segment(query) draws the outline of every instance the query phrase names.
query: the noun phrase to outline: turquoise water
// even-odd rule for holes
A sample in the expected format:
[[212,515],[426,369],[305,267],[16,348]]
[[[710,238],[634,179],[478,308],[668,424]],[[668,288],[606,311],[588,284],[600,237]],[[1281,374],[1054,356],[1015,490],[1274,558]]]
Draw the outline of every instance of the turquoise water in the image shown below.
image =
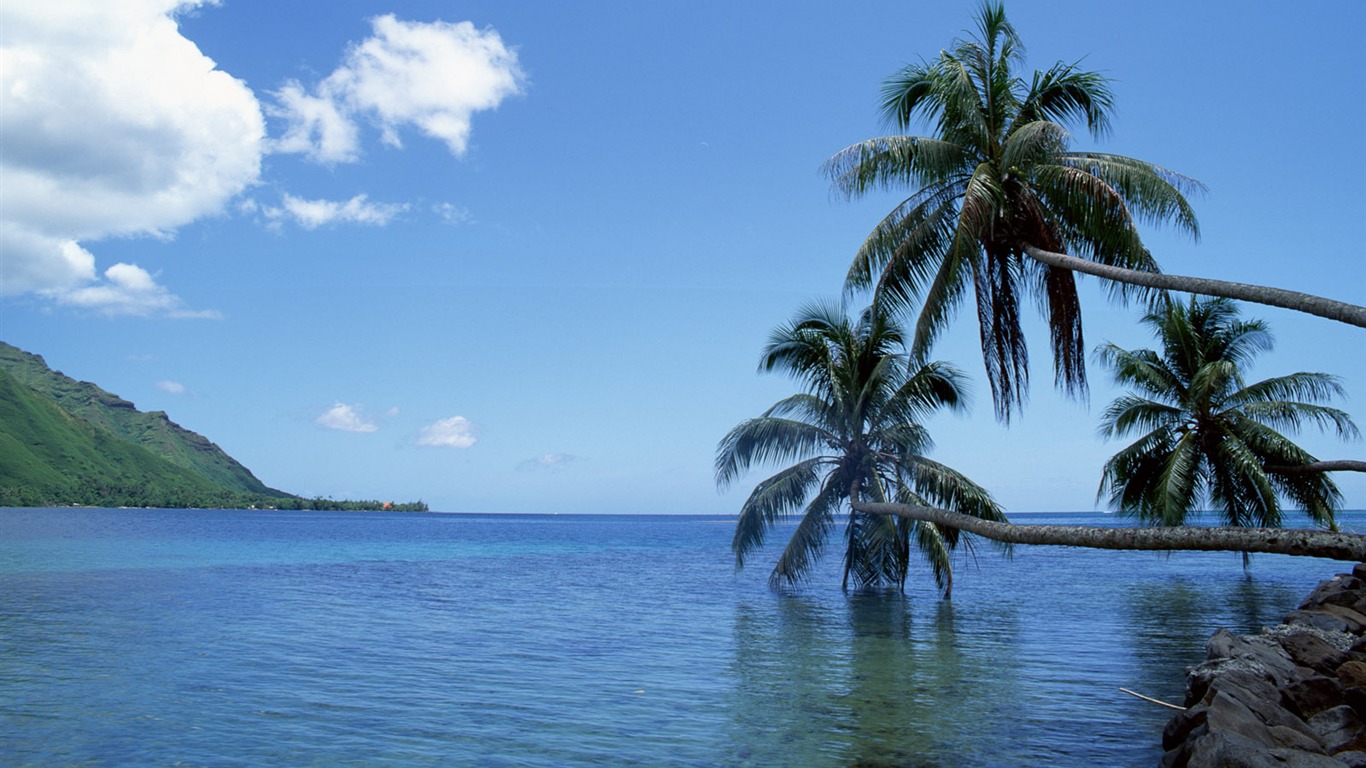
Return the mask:
[[[1183,667],[1201,660],[1206,637],[1220,625],[1246,632],[1277,621],[1322,579],[1349,568],[1348,564],[1258,555],[1246,576],[1239,555],[1124,553],[1019,546],[1009,561],[984,542],[957,567],[954,600],[938,601],[927,574],[912,579],[906,595],[847,595],[838,590],[837,557],[799,594],[772,593],[765,584],[771,552],[737,575],[732,568],[729,521],[704,517],[484,516],[426,514],[54,509],[0,509],[0,762],[5,765],[406,766],[1155,766],[1168,711],[1119,692],[1122,687],[1176,702],[1183,696]],[[1018,516],[1016,521],[1110,523],[1113,517]]]

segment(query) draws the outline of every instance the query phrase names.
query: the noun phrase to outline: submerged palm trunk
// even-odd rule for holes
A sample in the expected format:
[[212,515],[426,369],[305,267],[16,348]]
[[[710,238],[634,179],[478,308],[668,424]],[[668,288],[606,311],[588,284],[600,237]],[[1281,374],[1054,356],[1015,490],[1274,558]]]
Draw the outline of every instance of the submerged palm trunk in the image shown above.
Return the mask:
[[1023,250],[1030,258],[1047,265],[1083,273],[1131,285],[1246,301],[1293,310],[1366,328],[1366,307],[1285,289],[1204,278],[1189,277],[1127,269],[1042,249],[1031,245],[1024,245]]
[[1172,551],[1176,550],[1253,552],[1324,558],[1357,562],[1366,561],[1366,535],[1324,530],[1215,527],[1158,527],[1114,528],[1062,525],[1022,525],[990,521],[928,506],[856,501],[851,504],[859,512],[897,516],[973,533],[1002,543],[1071,546],[1104,549]]

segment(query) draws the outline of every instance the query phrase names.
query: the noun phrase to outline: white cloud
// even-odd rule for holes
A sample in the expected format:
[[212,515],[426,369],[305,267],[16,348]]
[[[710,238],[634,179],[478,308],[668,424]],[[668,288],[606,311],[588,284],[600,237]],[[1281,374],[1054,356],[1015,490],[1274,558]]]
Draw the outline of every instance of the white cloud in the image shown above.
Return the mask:
[[338,402],[315,419],[315,423],[326,428],[335,430],[362,433],[376,432],[378,428],[374,421],[363,415],[361,406]]
[[322,163],[351,162],[359,157],[359,119],[375,121],[386,145],[401,147],[400,129],[411,126],[427,136],[444,142],[452,154],[460,157],[467,149],[473,112],[496,108],[505,98],[520,93],[524,79],[514,51],[506,47],[495,29],[478,30],[469,22],[406,22],[388,14],[372,19],[373,35],[349,50],[343,65],[319,83],[311,95],[299,82],[288,82],[274,94],[279,104],[268,111],[289,122],[284,135],[273,144],[276,151],[303,153]]
[[440,420],[421,429],[417,443],[421,446],[440,447],[468,448],[474,445],[477,439],[474,433],[474,425],[468,420],[460,415]]
[[569,454],[559,453],[546,453],[531,459],[524,460],[518,464],[518,469],[526,471],[543,470],[554,470],[561,469],[570,464],[579,461],[580,457]]
[[114,314],[186,313],[178,299],[143,278],[147,273],[132,265],[116,265],[106,271],[107,283],[98,284],[94,257],[82,244],[112,236],[147,235],[166,237],[178,227],[222,210],[229,200],[258,179],[265,126],[257,100],[244,83],[223,72],[178,30],[173,13],[202,5],[206,0],[110,0],[88,3],[54,1],[37,3],[0,2],[0,133],[4,138],[0,175],[4,180],[4,205],[0,210],[0,294],[39,292],[64,303]]
[[449,224],[465,224],[471,222],[473,219],[472,215],[467,208],[460,207],[448,202],[443,202],[432,206],[432,210],[445,222]]
[[287,216],[309,231],[328,224],[341,223],[351,223],[378,226],[387,225],[394,217],[408,209],[406,204],[369,203],[365,194],[358,195],[346,201],[320,200],[309,200],[285,194],[282,203],[282,207],[265,209],[265,213],[268,219],[279,221]]
[[184,384],[169,380],[162,380],[155,383],[155,387],[162,392],[173,395],[183,395],[187,390]]
[[214,310],[191,310],[185,307],[184,302],[157,283],[150,274],[140,267],[125,263],[117,263],[106,269],[103,282],[79,288],[43,292],[60,304],[88,310],[111,316],[142,316],[161,315],[177,318],[220,319],[222,314]]

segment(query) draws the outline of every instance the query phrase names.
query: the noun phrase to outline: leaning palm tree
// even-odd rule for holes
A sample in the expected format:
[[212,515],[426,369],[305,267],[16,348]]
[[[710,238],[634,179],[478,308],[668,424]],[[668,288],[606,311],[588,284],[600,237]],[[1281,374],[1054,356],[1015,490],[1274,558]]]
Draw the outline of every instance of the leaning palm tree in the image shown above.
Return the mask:
[[1090,260],[1140,271],[1157,271],[1136,224],[1168,222],[1195,237],[1199,226],[1186,197],[1199,183],[1150,163],[1118,155],[1071,150],[1066,124],[1080,121],[1095,138],[1108,130],[1113,98],[1105,77],[1062,62],[1025,80],[1015,72],[1023,63],[1023,45],[999,4],[982,7],[976,39],[960,40],[934,60],[908,66],[883,84],[883,117],[903,133],[921,116],[934,123],[935,136],[892,135],[861,142],[838,152],[825,166],[837,189],[852,198],[876,189],[912,188],[914,192],[877,225],[858,252],[845,282],[850,291],[875,287],[878,299],[902,311],[920,303],[914,349],[925,350],[941,333],[969,292],[974,294],[983,356],[998,417],[1006,421],[1028,392],[1028,355],[1020,319],[1023,305],[1031,296],[1041,303],[1050,328],[1056,383],[1072,394],[1086,391],[1085,353],[1079,301],[1073,272],[1029,259],[1025,246],[1082,254]]
[[[732,543],[738,568],[761,545],[772,526],[800,512],[800,519],[770,576],[772,585],[794,584],[810,573],[847,502],[860,501],[944,506],[975,518],[1003,522],[1004,516],[986,491],[961,474],[924,456],[932,444],[920,421],[939,409],[958,409],[965,405],[962,374],[944,363],[912,361],[906,354],[902,333],[884,314],[869,308],[853,322],[840,310],[820,304],[807,307],[790,323],[775,330],[761,357],[761,371],[784,370],[804,385],[804,391],[778,402],[761,416],[740,423],[720,442],[716,459],[717,485],[725,489],[756,464],[796,461],[757,485],[742,507]],[[913,546],[923,554],[946,597],[951,589],[950,552],[963,540],[958,530],[882,514],[850,511],[845,531],[844,587],[904,586]]]
[[1321,373],[1296,373],[1247,384],[1243,371],[1258,353],[1271,349],[1271,337],[1265,322],[1239,319],[1239,308],[1228,299],[1191,299],[1188,304],[1165,300],[1143,319],[1161,342],[1162,350],[1126,350],[1110,343],[1098,349],[1098,358],[1130,392],[1114,401],[1103,414],[1101,432],[1107,437],[1138,436],[1105,464],[1099,493],[1117,510],[1151,524],[1182,526],[1193,511],[1209,506],[1221,512],[1225,526],[1280,527],[1282,520],[1280,499],[1288,499],[1319,525],[1332,529],[1341,494],[1327,472],[1295,472],[1317,460],[1278,430],[1315,425],[1334,429],[1341,438],[1359,436],[1347,413],[1320,403],[1344,393],[1336,377]]
[[[1170,223],[1195,237],[1199,227],[1186,197],[1199,183],[1151,163],[1113,154],[1070,150],[1067,124],[1080,123],[1097,139],[1108,130],[1113,96],[1104,76],[1061,62],[1026,79],[1016,75],[1025,51],[1001,4],[988,4],[981,9],[976,39],[960,40],[936,59],[906,67],[883,83],[882,113],[886,121],[903,133],[860,142],[837,153],[824,166],[838,191],[851,198],[884,188],[914,190],[870,233],[846,275],[849,290],[876,287],[878,298],[904,310],[917,305],[916,349],[926,349],[946,327],[969,292],[974,295],[984,361],[998,417],[1007,420],[1028,391],[1028,354],[1020,322],[1021,307],[1032,296],[1042,304],[1051,332],[1055,381],[1069,393],[1085,391],[1084,343],[1074,271],[1101,276],[1122,297],[1137,290],[1159,289],[1221,295],[1299,310],[1366,327],[1366,308],[1276,288],[1161,274],[1138,234],[1137,223]],[[903,135],[920,117],[933,124],[933,136]]]

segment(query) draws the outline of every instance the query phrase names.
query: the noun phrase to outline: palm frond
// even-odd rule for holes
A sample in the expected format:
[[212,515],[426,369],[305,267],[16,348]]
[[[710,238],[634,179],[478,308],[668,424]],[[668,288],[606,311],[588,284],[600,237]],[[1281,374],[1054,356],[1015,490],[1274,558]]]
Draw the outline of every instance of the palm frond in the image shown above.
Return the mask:
[[1176,429],[1186,420],[1187,414],[1183,409],[1149,399],[1130,394],[1118,397],[1102,412],[1099,431],[1104,438],[1123,437],[1140,430],[1150,431],[1161,428]]
[[1074,120],[1085,124],[1092,136],[1099,138],[1109,131],[1111,114],[1113,110],[1113,98],[1108,79],[1099,73],[1080,70],[1077,65],[1058,62],[1045,72],[1035,72],[1027,95],[1020,108],[1016,124],[1042,120],[1065,122]]
[[755,465],[805,460],[819,454],[832,438],[831,434],[817,426],[790,419],[762,417],[744,421],[729,432],[719,444],[715,464],[716,481],[719,488],[724,489]]
[[942,139],[918,136],[883,136],[853,144],[838,152],[822,164],[821,173],[832,181],[832,189],[848,199],[854,199],[870,192],[890,190],[906,186],[937,186],[971,168],[976,162],[960,145]]
[[746,557],[754,550],[762,546],[768,532],[774,524],[785,519],[804,504],[813,489],[819,484],[821,466],[827,462],[821,458],[813,458],[785,469],[758,484],[742,506],[732,541],[732,548],[736,558],[736,569],[742,568]]
[[825,480],[820,490],[806,508],[788,543],[779,557],[770,575],[769,582],[771,586],[796,586],[807,576],[821,555],[826,540],[834,525],[834,515],[843,499],[847,497],[847,485],[840,473],[831,473]]

